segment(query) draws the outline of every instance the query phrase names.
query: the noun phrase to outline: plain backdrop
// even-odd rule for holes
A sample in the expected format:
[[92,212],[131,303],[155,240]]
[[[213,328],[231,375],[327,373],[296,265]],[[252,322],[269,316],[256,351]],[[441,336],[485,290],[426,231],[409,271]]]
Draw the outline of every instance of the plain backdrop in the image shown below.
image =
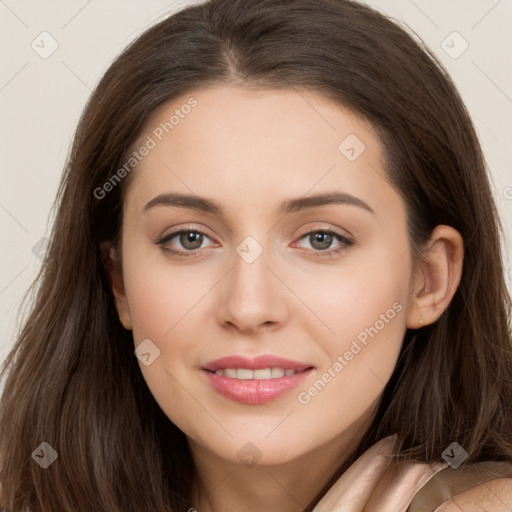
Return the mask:
[[[38,270],[44,250],[44,238],[49,235],[52,221],[49,214],[77,122],[91,92],[115,56],[142,31],[168,14],[194,2],[154,0],[56,0],[41,2],[25,0],[0,0],[0,38],[2,57],[0,72],[0,106],[1,118],[0,147],[0,225],[2,242],[0,253],[0,364],[4,360],[14,341],[21,298]],[[512,0],[375,0],[366,2],[408,27],[429,46],[447,68],[458,88],[474,120],[490,169],[493,188],[507,234],[504,243],[507,260],[507,280],[511,289],[510,264],[512,221],[512,36]]]

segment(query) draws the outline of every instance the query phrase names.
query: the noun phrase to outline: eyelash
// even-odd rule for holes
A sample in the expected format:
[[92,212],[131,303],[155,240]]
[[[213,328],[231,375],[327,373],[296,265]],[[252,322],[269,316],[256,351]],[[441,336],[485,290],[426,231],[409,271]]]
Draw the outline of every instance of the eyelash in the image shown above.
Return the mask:
[[[334,258],[354,245],[354,241],[330,229],[313,229],[301,235],[298,240],[300,240],[314,233],[320,233],[334,236],[341,243],[340,248],[331,250],[322,250],[306,249],[311,256],[315,258],[330,259]],[[205,236],[209,238],[207,233],[206,233],[200,229],[189,229],[185,228],[174,232],[154,242],[162,247],[160,248],[167,253],[182,258],[197,257],[197,252],[199,249],[188,251],[177,250],[164,247],[164,244],[178,235],[191,232]]]

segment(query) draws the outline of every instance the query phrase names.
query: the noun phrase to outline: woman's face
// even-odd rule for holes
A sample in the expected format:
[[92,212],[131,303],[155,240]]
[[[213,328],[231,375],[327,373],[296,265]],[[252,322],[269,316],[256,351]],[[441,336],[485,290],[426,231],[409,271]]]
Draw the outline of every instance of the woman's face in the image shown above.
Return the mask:
[[126,302],[118,299],[120,318],[133,334],[143,376],[161,409],[188,437],[193,449],[235,463],[277,464],[291,461],[327,446],[339,455],[344,446],[363,435],[384,387],[393,372],[405,332],[412,289],[412,269],[404,203],[386,179],[382,148],[372,128],[323,96],[302,90],[251,90],[229,85],[212,85],[167,103],[150,118],[135,147],[137,161],[125,199],[122,235],[122,273]]

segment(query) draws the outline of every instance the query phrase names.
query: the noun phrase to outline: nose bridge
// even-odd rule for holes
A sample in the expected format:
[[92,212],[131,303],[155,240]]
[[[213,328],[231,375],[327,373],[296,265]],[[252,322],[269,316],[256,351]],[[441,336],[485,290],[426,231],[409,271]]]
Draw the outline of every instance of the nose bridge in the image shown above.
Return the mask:
[[267,267],[269,263],[269,251],[268,247],[264,248],[253,236],[248,236],[236,247],[233,262],[233,269],[231,277],[231,294],[236,297],[239,304],[245,303],[244,308],[254,303],[254,307],[263,301],[269,290],[270,285],[269,281],[270,273]]
[[271,266],[271,251],[252,236],[248,236],[234,249],[232,270],[227,277],[222,300],[220,307],[221,321],[237,325],[241,330],[252,330],[265,323],[275,323],[283,320],[284,307],[282,291],[273,274],[267,266]]

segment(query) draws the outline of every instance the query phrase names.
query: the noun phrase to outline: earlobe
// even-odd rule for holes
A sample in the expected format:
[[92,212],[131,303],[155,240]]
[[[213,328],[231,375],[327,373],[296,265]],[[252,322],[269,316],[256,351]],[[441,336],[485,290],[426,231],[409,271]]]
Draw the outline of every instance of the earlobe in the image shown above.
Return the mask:
[[449,305],[459,285],[462,274],[464,251],[464,245],[462,237],[458,231],[449,226],[439,225],[434,230],[424,255],[424,259],[417,272],[414,287],[411,291],[411,298],[407,321],[407,328],[417,329],[436,322]]
[[131,317],[124,287],[121,263],[117,255],[115,247],[109,242],[105,242],[100,246],[104,264],[108,275],[111,290],[120,321],[124,328],[128,330],[132,329]]

